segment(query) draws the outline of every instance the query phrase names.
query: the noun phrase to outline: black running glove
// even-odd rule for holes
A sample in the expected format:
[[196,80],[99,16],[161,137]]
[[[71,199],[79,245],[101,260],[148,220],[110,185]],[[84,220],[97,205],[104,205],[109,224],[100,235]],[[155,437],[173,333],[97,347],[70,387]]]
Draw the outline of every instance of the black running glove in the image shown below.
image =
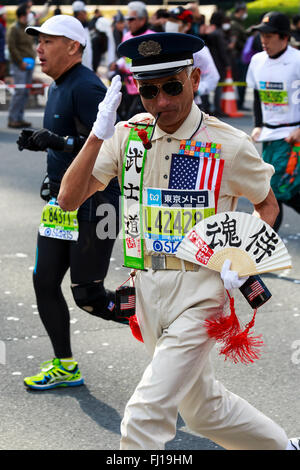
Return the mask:
[[29,145],[36,147],[41,151],[45,150],[49,148],[55,150],[64,150],[65,139],[62,137],[46,129],[41,129],[36,131],[35,131],[29,139]]

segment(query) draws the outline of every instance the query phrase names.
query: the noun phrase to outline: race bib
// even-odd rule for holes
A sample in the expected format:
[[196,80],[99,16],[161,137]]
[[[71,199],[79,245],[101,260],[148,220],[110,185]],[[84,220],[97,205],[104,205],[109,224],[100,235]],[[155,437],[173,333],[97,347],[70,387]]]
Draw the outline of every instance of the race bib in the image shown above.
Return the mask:
[[43,208],[39,230],[40,235],[46,237],[59,239],[73,241],[77,241],[79,234],[79,229],[77,215],[78,210],[72,211],[63,211],[59,206],[55,198],[52,198]]
[[274,112],[279,113],[284,113],[288,111],[288,93],[285,86],[283,82],[267,82],[259,81],[259,91],[260,99],[266,111]]
[[146,247],[148,252],[158,252],[168,254],[175,254],[180,243],[191,228],[203,219],[215,214],[214,191],[204,190],[178,190],[166,189],[146,188],[143,192],[143,230]]

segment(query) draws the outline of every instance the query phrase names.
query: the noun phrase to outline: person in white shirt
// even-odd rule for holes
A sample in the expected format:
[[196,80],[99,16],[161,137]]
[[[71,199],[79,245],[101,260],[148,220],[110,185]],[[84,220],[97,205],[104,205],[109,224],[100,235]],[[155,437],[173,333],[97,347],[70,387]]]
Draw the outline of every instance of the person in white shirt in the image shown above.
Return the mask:
[[93,70],[93,57],[91,41],[90,33],[88,27],[87,15],[87,11],[86,6],[84,2],[80,0],[76,0],[76,1],[72,3],[72,8],[74,15],[74,17],[78,19],[82,24],[85,30],[86,46],[83,53],[82,60],[82,64],[92,70]]
[[207,46],[204,46],[202,50],[197,52],[193,55],[194,61],[193,67],[201,69],[201,78],[197,92],[195,98],[195,103],[200,107],[202,111],[207,112],[206,98],[208,99],[209,93],[215,90],[217,86],[220,79],[220,76],[217,69],[211,54]]
[[107,38],[107,49],[101,58],[99,65],[103,65],[107,67],[116,60],[116,49],[114,37],[113,35],[112,24],[110,20],[104,17],[100,17],[96,22],[95,27],[96,31],[100,33],[104,33]]
[[273,228],[278,232],[283,216],[282,203],[293,208],[296,212],[300,213],[300,169],[295,156],[300,153],[300,117],[299,94],[300,72],[300,52],[288,45],[290,34],[290,20],[285,14],[274,11],[264,15],[262,23],[255,27],[260,33],[263,51],[254,55],[251,60],[246,78],[248,86],[254,88],[254,104],[255,126],[252,132],[252,140],[263,143],[263,159],[274,166],[275,172],[271,181],[271,185],[280,206],[280,212]]

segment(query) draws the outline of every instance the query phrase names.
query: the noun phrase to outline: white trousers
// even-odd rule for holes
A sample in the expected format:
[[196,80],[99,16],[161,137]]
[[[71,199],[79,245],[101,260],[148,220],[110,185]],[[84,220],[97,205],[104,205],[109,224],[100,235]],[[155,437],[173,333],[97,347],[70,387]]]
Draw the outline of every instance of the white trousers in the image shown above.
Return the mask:
[[218,311],[225,301],[225,294],[220,274],[202,268],[201,272],[157,271],[139,272],[136,279],[137,305],[137,313],[145,345],[152,358],[131,398],[127,404],[121,426],[121,450],[157,450],[164,449],[165,443],[175,438],[178,410],[189,429],[210,439],[226,449],[235,450],[285,450],[289,439],[283,429],[240,397],[230,392],[215,378],[210,359],[210,352],[215,342],[208,338],[202,321]]

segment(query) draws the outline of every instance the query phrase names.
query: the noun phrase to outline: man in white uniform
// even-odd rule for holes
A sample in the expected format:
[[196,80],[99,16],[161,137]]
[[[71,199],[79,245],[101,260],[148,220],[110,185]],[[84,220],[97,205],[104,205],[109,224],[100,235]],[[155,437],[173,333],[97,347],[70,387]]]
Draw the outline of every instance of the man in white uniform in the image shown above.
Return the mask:
[[[130,201],[136,198],[148,210],[147,197],[139,197],[139,189],[144,189],[146,195],[158,196],[162,190],[178,195],[195,193],[191,177],[193,169],[177,174],[176,165],[187,160],[178,152],[184,139],[195,139],[221,145],[221,158],[225,162],[218,203],[218,212],[236,209],[238,196],[245,196],[253,203],[257,215],[270,224],[274,222],[278,212],[277,204],[269,183],[274,168],[262,161],[246,134],[202,113],[193,101],[194,93],[199,87],[200,69],[192,69],[193,53],[204,47],[201,40],[190,35],[171,33],[158,33],[134,38],[119,46],[120,54],[132,58],[132,70],[147,113],[136,115],[128,122],[119,122],[114,129],[116,110],[121,99],[119,78],[115,77],[103,103],[99,108],[98,116],[87,142],[65,175],[58,198],[61,207],[68,210],[78,206],[79,202],[95,191],[104,188],[114,174],[122,182],[124,208],[132,210]],[[168,230],[161,229],[166,241],[161,242],[162,247],[157,254],[157,243],[144,246],[139,223],[130,225],[134,221],[138,221],[139,213],[124,212],[124,248],[127,265],[139,264],[144,247],[143,269],[138,270],[135,283],[137,300],[136,311],[144,343],[152,359],[135,391],[127,404],[121,427],[121,449],[160,449],[175,436],[178,411],[192,431],[202,434],[227,449],[280,449],[293,448],[283,429],[241,398],[227,390],[215,378],[210,359],[210,352],[215,342],[208,338],[203,321],[221,309],[225,302],[225,290],[219,274],[191,263],[183,262],[169,253]],[[140,122],[141,129],[151,127],[151,145],[142,133],[139,134],[147,149],[147,158],[141,161],[143,146],[134,133]],[[207,197],[213,207],[215,192],[208,191]],[[224,281],[234,272],[229,269],[224,276]],[[156,129],[151,126],[155,116],[157,121]],[[238,286],[240,282],[233,282],[231,287]],[[292,445],[300,447],[296,439]],[[191,165],[199,161],[195,157]],[[145,232],[150,228],[147,222]]]
[[264,52],[257,53],[252,57],[247,74],[247,84],[254,89],[254,104],[255,126],[252,132],[252,138],[256,141],[263,143],[263,159],[274,166],[275,172],[271,181],[271,185],[280,206],[280,213],[274,225],[275,230],[279,229],[283,217],[282,203],[291,207],[300,214],[300,164],[295,157],[295,165],[292,165],[292,169],[287,171],[287,166],[294,147],[298,142],[298,160],[300,153],[300,117],[299,94],[300,72],[300,51],[288,45],[290,34],[290,20],[285,14],[277,12],[270,12],[263,16],[262,23],[254,28],[259,31]]

